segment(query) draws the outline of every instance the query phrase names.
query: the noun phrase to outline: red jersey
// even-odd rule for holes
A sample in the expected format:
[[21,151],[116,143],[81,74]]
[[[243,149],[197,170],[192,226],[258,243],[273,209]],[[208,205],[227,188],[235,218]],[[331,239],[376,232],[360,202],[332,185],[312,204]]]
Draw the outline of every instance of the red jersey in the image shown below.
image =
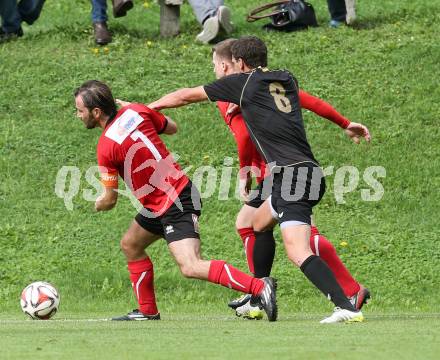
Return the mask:
[[152,211],[157,215],[163,214],[173,203],[189,180],[174,160],[159,136],[166,128],[167,122],[165,116],[141,104],[131,104],[120,109],[115,117],[106,127],[102,133],[97,146],[97,160],[100,167],[102,183],[107,187],[117,188],[118,175],[124,180],[140,203],[146,208]]
[[[227,114],[230,103],[218,101],[217,104],[223,118],[233,135],[237,144],[240,168],[251,167],[252,172],[256,177],[257,182],[260,183],[264,178],[266,174],[266,163],[251,140],[244,120],[240,112],[240,108],[236,108],[232,113]],[[299,90],[299,98],[301,107],[314,112],[318,115],[327,119],[335,123],[345,129],[350,123],[350,121],[337,112],[331,105],[320,99],[311,95],[304,91]],[[241,176],[246,174],[240,173]]]
[[[229,129],[232,133],[236,141],[239,160],[240,169],[247,167],[251,167],[250,169],[257,179],[258,184],[264,179],[265,173],[266,163],[261,156],[251,139],[248,132],[246,125],[239,108],[237,107],[231,114],[226,114],[230,103],[226,102],[222,102],[218,101],[217,105],[222,116]],[[240,173],[242,179],[246,173]]]

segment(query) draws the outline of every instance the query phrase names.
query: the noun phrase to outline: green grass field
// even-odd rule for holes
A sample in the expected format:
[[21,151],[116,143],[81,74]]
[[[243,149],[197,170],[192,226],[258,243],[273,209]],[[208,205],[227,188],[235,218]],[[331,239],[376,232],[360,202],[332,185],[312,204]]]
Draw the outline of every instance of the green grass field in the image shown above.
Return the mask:
[[1,323],[0,334],[2,338],[2,355],[6,358],[38,358],[87,359],[101,358],[110,359],[241,359],[261,358],[294,359],[365,359],[369,358],[388,359],[437,359],[440,352],[440,329],[438,325],[440,317],[424,316],[371,316],[367,324],[332,326],[321,326],[317,322],[319,316],[290,315],[275,323],[244,321],[235,320],[228,316],[216,314],[198,314],[194,312],[190,314],[171,314],[159,322],[117,324],[96,319],[92,320],[70,318],[44,322],[9,321]]
[[[330,29],[325,1],[313,1],[321,27],[303,32],[284,34],[262,32],[260,23],[247,24],[243,18],[252,5],[245,1],[230,1],[236,30],[234,37],[254,33],[268,43],[270,68],[288,68],[298,78],[301,88],[328,101],[351,120],[366,123],[374,137],[371,144],[352,145],[339,128],[307,111],[304,116],[310,144],[323,167],[354,165],[359,171],[359,185],[344,197],[345,205],[336,202],[333,184],[336,175],[328,176],[328,191],[315,211],[319,229],[330,239],[354,276],[372,290],[373,301],[365,307],[366,323],[347,326],[319,327],[318,320],[331,312],[331,306],[286,259],[279,237],[273,274],[279,281],[280,321],[276,323],[239,321],[224,305],[235,294],[226,289],[182,278],[163,242],[154,245],[149,252],[154,263],[158,303],[164,321],[145,324],[118,324],[74,319],[100,319],[123,313],[136,307],[118,241],[136,212],[127,198],[121,198],[116,209],[108,213],[94,214],[92,203],[83,199],[83,192],[94,189],[84,180],[87,169],[96,163],[95,148],[100,131],[86,131],[75,115],[72,90],[88,79],[100,79],[110,84],[116,97],[147,103],[176,88],[203,84],[214,80],[209,47],[193,43],[199,28],[188,5],[182,8],[181,36],[171,40],[158,37],[159,7],[150,0],[148,8],[138,2],[125,18],[109,20],[115,40],[106,47],[95,47],[91,30],[89,1],[47,1],[40,19],[32,27],[24,26],[25,36],[17,41],[0,44],[0,174],[0,358],[142,358],[254,358],[259,355],[270,358],[439,359],[440,307],[440,237],[437,229],[440,198],[439,146],[440,50],[440,1],[359,1],[358,22],[354,28]],[[234,142],[213,104],[201,104],[165,112],[177,121],[180,133],[164,140],[184,167],[214,166],[219,176],[225,156],[237,157]],[[203,256],[222,259],[246,270],[241,241],[234,231],[235,216],[241,205],[233,196],[233,183],[227,200],[218,200],[218,192],[205,200],[201,224]],[[61,309],[52,322],[26,321],[19,307],[19,293],[28,283],[38,280],[50,281],[61,291]],[[78,193],[73,197],[71,211],[55,193],[57,174],[64,165],[77,167],[81,176]],[[385,191],[380,201],[362,201],[362,191],[369,188],[362,175],[369,166],[383,166],[387,177],[379,179]]]

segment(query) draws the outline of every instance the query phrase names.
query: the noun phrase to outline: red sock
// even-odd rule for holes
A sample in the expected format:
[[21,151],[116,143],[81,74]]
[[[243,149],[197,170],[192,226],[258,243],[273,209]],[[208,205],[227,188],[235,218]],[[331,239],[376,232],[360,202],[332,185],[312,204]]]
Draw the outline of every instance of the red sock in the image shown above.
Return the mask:
[[341,260],[338,256],[334,247],[323,235],[321,235],[316,227],[312,226],[311,228],[310,247],[314,254],[321,257],[326,263],[333,273],[337,281],[343,290],[346,296],[350,297],[356,294],[360,289],[360,285],[352,276]]
[[139,310],[146,315],[158,314],[158,310],[156,305],[154,289],[154,276],[153,265],[149,257],[141,260],[128,262],[128,269],[133,289],[139,305]]
[[255,241],[255,235],[253,229],[254,228],[242,228],[237,230],[242,240],[247,260],[248,267],[250,272],[253,274],[255,273],[254,269],[253,256],[253,252]]
[[264,285],[264,281],[250,276],[244,273],[223,261],[221,260],[212,260],[210,266],[208,277],[208,281],[218,284],[240,291],[244,293],[249,293],[255,296],[259,295],[263,289]]

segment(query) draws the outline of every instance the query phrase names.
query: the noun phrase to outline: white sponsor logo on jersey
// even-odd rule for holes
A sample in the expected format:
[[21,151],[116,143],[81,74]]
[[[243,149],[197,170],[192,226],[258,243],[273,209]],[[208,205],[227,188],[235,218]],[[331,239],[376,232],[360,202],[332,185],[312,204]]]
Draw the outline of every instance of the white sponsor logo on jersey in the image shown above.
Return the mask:
[[120,145],[137,127],[144,119],[135,111],[128,108],[118,119],[116,119],[106,132],[105,136],[115,141]]

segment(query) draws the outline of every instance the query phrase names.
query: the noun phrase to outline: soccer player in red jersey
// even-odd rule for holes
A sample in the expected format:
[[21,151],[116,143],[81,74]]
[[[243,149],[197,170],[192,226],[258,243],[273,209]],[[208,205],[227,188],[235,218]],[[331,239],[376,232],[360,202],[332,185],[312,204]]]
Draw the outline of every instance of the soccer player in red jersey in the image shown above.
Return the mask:
[[[252,219],[257,208],[262,205],[265,199],[261,197],[264,177],[269,173],[265,170],[267,165],[253,144],[240,111],[240,108],[231,103],[218,101],[217,105],[224,120],[233,135],[237,145],[240,169],[240,194],[246,202],[238,214],[236,222],[236,229],[242,240],[250,272],[259,278],[269,276],[272,266],[275,253],[275,240],[273,236],[273,228],[263,232],[254,232],[252,225]],[[357,309],[361,309],[363,305],[370,297],[369,291],[355,280],[338,256],[335,247],[320,232],[312,220],[310,244],[313,253],[319,255],[328,265],[346,295]],[[337,112],[331,105],[320,99],[315,97],[300,89],[299,98],[301,107],[309,110],[333,122],[345,130],[350,125],[350,121]],[[215,45],[212,50],[214,71],[218,79],[234,73],[231,47],[236,39],[227,39]],[[258,307],[250,305],[250,295],[246,294],[239,298],[230,302],[229,306],[236,310],[237,315],[252,319],[262,317],[262,312]],[[253,169],[258,186],[254,191],[253,199],[249,199],[250,184],[252,180],[250,173]],[[355,135],[348,131],[347,135],[351,137]],[[353,141],[358,142],[359,139],[355,137]]]
[[[307,140],[302,117],[297,79],[287,70],[271,70],[267,68],[267,47],[261,39],[253,36],[246,36],[237,40],[232,46],[233,63],[236,72],[207,85],[181,89],[168,94],[148,105],[155,110],[174,108],[201,101],[219,101],[230,102],[240,106],[250,137],[269,167],[273,180],[270,197],[258,208],[253,217],[253,230],[264,231],[273,225],[275,212],[280,227],[284,245],[289,260],[301,270],[307,279],[335,305],[332,315],[322,320],[321,323],[351,322],[360,322],[364,320],[362,312],[354,307],[343,291],[327,264],[318,256],[313,253],[310,247],[311,221],[312,209],[322,199],[326,187],[324,174],[315,157]],[[363,136],[369,139],[368,130],[361,124],[351,123],[348,128],[356,137]]]
[[200,242],[198,226],[201,205],[198,191],[173,159],[159,135],[176,133],[176,124],[170,119],[142,104],[131,104],[122,108],[118,112],[110,88],[100,81],[92,80],[83,84],[74,92],[77,115],[88,129],[99,127],[103,130],[97,145],[97,157],[104,189],[102,195],[96,200],[95,207],[97,211],[111,210],[117,204],[118,194],[118,175],[123,179],[143,207],[121,239],[121,248],[127,260],[130,277],[139,308],[123,316],[113,318],[113,320],[159,320],[160,316],[155,300],[153,263],[144,250],[159,238],[165,238],[169,249],[184,276],[205,280],[246,293],[250,293],[256,297],[267,314],[269,321],[275,321],[277,317],[276,294],[276,280],[269,277],[262,279],[252,277],[240,271],[222,260],[202,260],[200,253]]

